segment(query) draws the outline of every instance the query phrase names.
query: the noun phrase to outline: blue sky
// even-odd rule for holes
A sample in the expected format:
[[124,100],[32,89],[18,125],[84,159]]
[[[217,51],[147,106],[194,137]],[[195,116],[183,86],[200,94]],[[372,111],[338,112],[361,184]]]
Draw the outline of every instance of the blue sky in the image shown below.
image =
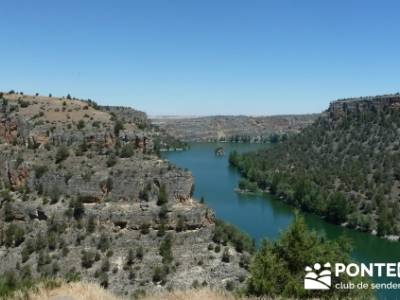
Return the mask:
[[227,0],[175,0],[87,1],[79,0],[57,1],[5,0],[0,3],[1,64],[0,90],[14,89],[30,93],[61,95],[69,94],[81,98],[91,98],[102,104],[131,106],[145,111],[151,115],[267,114],[319,112],[327,108],[331,100],[344,97],[399,92],[400,88],[400,1],[338,0],[334,1],[308,0],[243,1]]

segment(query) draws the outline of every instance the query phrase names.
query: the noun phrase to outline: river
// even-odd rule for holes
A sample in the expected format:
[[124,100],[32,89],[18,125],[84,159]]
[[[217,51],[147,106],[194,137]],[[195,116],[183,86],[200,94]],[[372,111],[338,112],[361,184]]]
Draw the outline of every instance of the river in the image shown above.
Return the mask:
[[[190,150],[179,152],[163,152],[163,157],[180,167],[190,169],[195,179],[195,198],[199,199],[203,196],[207,205],[215,211],[217,217],[235,225],[255,239],[258,243],[262,238],[276,239],[281,231],[285,229],[292,221],[295,209],[270,196],[255,196],[239,194],[234,191],[237,186],[240,176],[236,170],[229,166],[228,160],[229,152],[235,150],[242,152],[256,150],[269,146],[260,144],[192,143]],[[372,235],[345,228],[331,224],[312,214],[302,213],[308,226],[327,238],[332,239],[344,234],[351,240],[353,248],[352,255],[353,259],[359,262],[369,263],[386,262],[400,262],[400,242],[392,242],[378,238]],[[400,290],[377,290],[376,294],[379,299],[393,299],[400,298]],[[214,150],[221,145],[225,150],[225,156],[220,157],[214,156]],[[391,281],[400,283],[400,280],[391,278],[373,278],[373,282],[386,282]]]

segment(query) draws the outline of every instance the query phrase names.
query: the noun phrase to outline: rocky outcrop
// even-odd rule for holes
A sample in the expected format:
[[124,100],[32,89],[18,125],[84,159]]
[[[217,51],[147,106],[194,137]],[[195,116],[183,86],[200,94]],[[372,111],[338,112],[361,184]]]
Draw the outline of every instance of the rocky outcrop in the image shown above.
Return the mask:
[[[162,137],[162,133],[143,124],[145,115],[132,109],[109,108],[115,113],[111,116],[104,107],[99,111],[83,102],[76,100],[23,96],[15,95],[5,95],[7,104],[0,117],[4,121],[0,131],[0,206],[0,274],[10,271],[15,272],[17,277],[59,276],[69,279],[79,278],[97,282],[119,294],[130,295],[138,290],[153,291],[175,288],[190,288],[194,283],[221,288],[229,283],[240,287],[247,272],[243,262],[248,261],[248,254],[238,252],[229,244],[222,245],[213,242],[215,219],[213,212],[205,206],[192,199],[193,178],[189,172],[178,168],[156,156],[153,139]],[[117,121],[125,120],[121,129],[115,130]],[[222,259],[223,253],[229,253],[229,259]]]
[[400,108],[400,94],[392,94],[394,95],[371,96],[367,97],[351,98],[342,99],[331,102],[331,103],[327,112],[331,118],[338,119],[348,113],[359,113],[371,111],[378,111],[382,110],[386,108]]
[[105,111],[115,115],[116,117],[124,122],[129,123],[133,123],[137,124],[148,125],[150,124],[146,113],[134,109],[129,107],[117,106],[100,106],[101,109]]

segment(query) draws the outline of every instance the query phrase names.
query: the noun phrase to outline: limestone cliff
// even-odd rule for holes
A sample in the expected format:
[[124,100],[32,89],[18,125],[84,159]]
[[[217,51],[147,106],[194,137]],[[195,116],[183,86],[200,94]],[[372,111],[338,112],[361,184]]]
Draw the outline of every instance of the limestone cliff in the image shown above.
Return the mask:
[[215,224],[213,211],[192,199],[193,178],[189,172],[182,170],[159,158],[156,154],[154,140],[162,138],[164,134],[150,125],[145,114],[129,108],[99,107],[93,101],[14,94],[2,94],[0,98],[0,189],[0,273],[15,272],[17,277],[61,276],[70,280],[78,278],[96,281],[119,294],[129,295],[140,290],[158,290],[174,288],[189,288],[195,283],[215,287],[224,287],[228,283],[240,286],[247,272],[245,268],[248,254],[237,252],[230,244],[222,245],[226,250],[220,251],[221,246],[213,241]]

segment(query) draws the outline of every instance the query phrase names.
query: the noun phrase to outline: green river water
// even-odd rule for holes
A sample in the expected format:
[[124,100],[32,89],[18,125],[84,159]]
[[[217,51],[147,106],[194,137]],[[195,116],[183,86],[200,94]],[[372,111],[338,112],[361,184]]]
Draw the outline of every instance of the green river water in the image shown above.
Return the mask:
[[[193,174],[195,181],[195,196],[198,200],[203,195],[207,205],[215,211],[217,217],[235,225],[246,232],[258,242],[263,238],[274,239],[290,224],[294,214],[294,208],[270,196],[255,196],[238,194],[234,190],[238,183],[240,176],[236,170],[229,166],[228,159],[229,152],[235,149],[240,152],[256,150],[268,146],[257,144],[242,144],[192,143],[190,150],[179,152],[171,152],[163,153],[163,157],[180,167],[189,169]],[[344,228],[331,224],[312,214],[303,213],[308,226],[327,238],[333,239],[345,233],[351,241],[353,248],[352,256],[354,260],[365,263],[392,262],[400,262],[400,242],[392,242],[378,238],[372,235]],[[400,299],[400,290],[379,289],[375,292],[379,299]],[[373,282],[400,282],[399,278],[374,277]],[[214,149],[221,145],[225,150],[225,156],[221,157],[214,156]]]

